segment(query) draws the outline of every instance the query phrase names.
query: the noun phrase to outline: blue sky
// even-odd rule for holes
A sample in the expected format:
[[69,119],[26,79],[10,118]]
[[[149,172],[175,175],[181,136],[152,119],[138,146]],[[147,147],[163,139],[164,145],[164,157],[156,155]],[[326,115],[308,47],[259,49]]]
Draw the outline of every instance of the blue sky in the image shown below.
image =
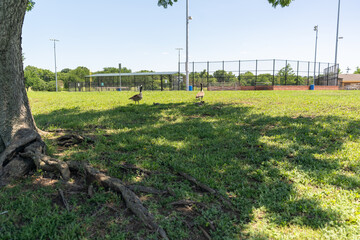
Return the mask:
[[[57,44],[57,64],[58,70],[80,66],[88,67],[93,72],[109,66],[117,67],[118,63],[135,71],[143,70],[170,71],[177,70],[178,53],[175,48],[185,48],[185,13],[186,0],[180,0],[171,7],[165,9],[157,6],[157,0],[36,0],[35,8],[26,14],[23,32],[23,51],[25,55],[25,66],[30,65],[54,71],[53,43],[48,40],[54,38],[61,40]],[[190,0],[190,14],[194,19],[190,22],[189,39],[189,61],[214,61],[268,59],[281,59],[314,61],[315,33],[313,29],[314,25],[319,25],[318,62],[334,62],[338,0],[295,0],[290,7],[275,9],[265,0]],[[339,36],[345,39],[339,40],[338,61],[343,72],[349,66],[352,73],[360,63],[360,43],[359,18],[360,0],[342,0]],[[185,51],[182,51],[181,61],[185,61]]]

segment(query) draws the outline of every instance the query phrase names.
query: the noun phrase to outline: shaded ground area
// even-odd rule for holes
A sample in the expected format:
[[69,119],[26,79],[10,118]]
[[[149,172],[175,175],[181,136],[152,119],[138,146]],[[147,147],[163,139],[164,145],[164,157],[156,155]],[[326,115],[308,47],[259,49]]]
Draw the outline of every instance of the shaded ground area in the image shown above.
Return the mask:
[[[200,106],[189,103],[162,103],[158,105],[147,104],[120,106],[102,110],[86,110],[82,107],[64,108],[35,116],[36,121],[41,128],[53,131],[52,136],[46,140],[50,154],[64,160],[89,161],[92,165],[132,186],[144,186],[159,190],[162,194],[153,194],[135,191],[171,239],[262,239],[277,238],[326,237],[327,231],[340,239],[356,235],[359,224],[359,163],[353,155],[358,153],[360,121],[352,114],[344,115],[344,105],[336,104],[336,112],[325,103],[310,111],[299,110],[272,95],[264,99],[243,99],[227,101],[218,99]],[[61,183],[56,175],[38,172],[35,177],[24,184],[8,186],[1,196],[0,212],[13,209],[21,209],[28,204],[33,207],[20,216],[16,211],[0,215],[0,221],[9,223],[0,226],[0,232],[7,236],[25,236],[29,234],[45,239],[60,236],[95,239],[158,239],[157,233],[149,230],[126,209],[121,197],[99,186],[77,179],[68,184]],[[85,141],[58,145],[57,138],[66,132],[85,136]],[[211,194],[178,173],[186,173],[217,192],[219,196]],[[349,105],[350,112],[359,110],[359,106]],[[305,108],[311,105],[310,101],[301,103]],[[220,197],[230,200],[230,206]],[[12,200],[4,205],[4,199]],[[58,190],[63,190],[63,198]],[[64,202],[64,198],[68,203],[68,208]],[[44,224],[40,229],[35,227]]]

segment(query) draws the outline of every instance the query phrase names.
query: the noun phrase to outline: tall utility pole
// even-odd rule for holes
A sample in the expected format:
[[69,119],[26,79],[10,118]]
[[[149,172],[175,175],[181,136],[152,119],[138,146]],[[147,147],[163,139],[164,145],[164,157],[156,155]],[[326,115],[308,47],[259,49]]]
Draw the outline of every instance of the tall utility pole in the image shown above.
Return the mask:
[[180,59],[181,61],[180,56],[180,51],[184,49],[182,48],[176,48],[177,51],[178,49],[178,90],[180,90],[179,86],[180,82]]
[[49,40],[54,42],[54,52],[55,68],[55,72],[56,88],[56,92],[58,92],[58,86],[57,77],[57,73],[56,58],[56,42],[60,41],[56,39],[51,39]]
[[189,71],[188,67],[189,63],[189,20],[192,20],[192,18],[193,17],[189,16],[189,0],[186,0],[186,63],[185,67],[186,75],[186,91],[189,91]]
[[318,26],[317,24],[314,28],[314,31],[316,31],[316,35],[315,48],[315,53],[314,68],[314,79],[313,84],[315,87],[316,72],[316,63],[317,53],[317,49],[318,33]]
[[335,55],[335,68],[337,72],[336,71],[336,75],[338,73],[337,62],[337,56],[338,48],[339,32],[339,28],[340,12],[340,8],[341,0],[339,0],[338,5],[338,10],[337,25],[336,40]]

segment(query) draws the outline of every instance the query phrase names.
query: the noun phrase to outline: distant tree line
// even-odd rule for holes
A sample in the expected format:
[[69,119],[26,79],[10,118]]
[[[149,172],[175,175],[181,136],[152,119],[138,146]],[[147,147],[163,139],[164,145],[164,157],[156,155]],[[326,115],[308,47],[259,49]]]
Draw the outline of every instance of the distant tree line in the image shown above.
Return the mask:
[[[289,63],[288,65],[273,75],[268,73],[255,75],[253,72],[249,71],[242,73],[237,76],[232,72],[228,72],[223,70],[218,70],[210,74],[205,70],[198,72],[190,72],[189,75],[190,84],[193,85],[198,86],[202,83],[209,84],[218,82],[231,83],[236,83],[243,86],[252,86],[258,83],[270,85],[274,83],[276,85],[306,85],[313,80],[312,76],[307,77],[297,75]],[[55,73],[49,70],[39,68],[32,66],[27,66],[24,71],[26,88],[38,91],[56,91],[55,78]],[[64,68],[58,74],[58,86],[60,90],[68,90],[69,86],[69,83],[78,83],[85,82],[85,76],[90,75],[91,73],[89,69],[85,67],[80,66],[75,69]],[[138,84],[147,85],[147,89],[159,89],[161,86],[160,76],[154,75],[152,76],[143,76],[139,79],[135,79],[132,77],[122,77],[122,83],[126,86],[130,86]],[[109,73],[118,73],[119,69],[115,67],[104,67],[102,71],[93,72],[92,74]],[[133,70],[123,67],[121,71],[123,73],[131,73]],[[173,81],[168,76],[163,76],[163,80]],[[360,74],[360,69],[358,66],[354,74]],[[155,71],[142,70],[138,72],[153,72]],[[181,74],[183,81],[185,80],[185,75]]]
[[[35,91],[56,91],[56,86],[55,73],[49,70],[45,69],[38,68],[33,66],[27,66],[24,71],[25,83],[26,89],[29,90],[30,88]],[[69,87],[69,83],[74,82],[85,82],[85,76],[90,75],[90,70],[85,67],[80,66],[75,69],[66,68],[57,73],[58,85],[59,90],[67,90]],[[118,73],[119,69],[112,67],[106,67],[101,71],[95,72],[92,74],[101,73]],[[126,68],[122,68],[122,72],[127,73],[132,71]]]
[[[49,70],[45,69],[38,68],[33,66],[27,66],[24,71],[25,83],[26,89],[29,90],[30,88],[35,91],[56,91],[56,86],[55,73]],[[66,68],[57,73],[58,84],[58,88],[61,90],[68,88],[70,82],[79,81],[84,81],[86,75],[90,75],[90,70],[85,67],[78,67],[72,70],[73,69]]]

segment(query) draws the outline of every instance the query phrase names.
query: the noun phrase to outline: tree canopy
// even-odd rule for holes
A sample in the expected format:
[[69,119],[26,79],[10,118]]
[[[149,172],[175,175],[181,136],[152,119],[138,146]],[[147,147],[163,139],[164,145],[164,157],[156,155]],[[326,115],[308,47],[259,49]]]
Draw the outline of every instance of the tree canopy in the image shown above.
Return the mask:
[[356,70],[354,73],[355,74],[360,74],[360,68],[358,66]]
[[[276,7],[280,5],[282,7],[284,7],[289,6],[292,1],[295,1],[293,0],[268,0],[269,3],[272,4],[273,7]],[[158,0],[158,5],[166,8],[170,5],[171,7],[175,1],[176,2],[179,0]]]
[[[273,7],[277,7],[279,5],[283,7],[288,6],[289,6],[292,1],[295,1],[293,0],[269,0],[267,1],[273,5]],[[175,1],[176,2],[179,0],[158,0],[158,5],[160,6],[164,6],[162,7],[166,8],[170,5],[171,7]],[[27,9],[28,11],[32,9],[34,7],[35,3],[33,0],[29,0]]]
[[29,11],[34,7],[35,3],[34,1],[30,0],[28,2],[27,11]]

